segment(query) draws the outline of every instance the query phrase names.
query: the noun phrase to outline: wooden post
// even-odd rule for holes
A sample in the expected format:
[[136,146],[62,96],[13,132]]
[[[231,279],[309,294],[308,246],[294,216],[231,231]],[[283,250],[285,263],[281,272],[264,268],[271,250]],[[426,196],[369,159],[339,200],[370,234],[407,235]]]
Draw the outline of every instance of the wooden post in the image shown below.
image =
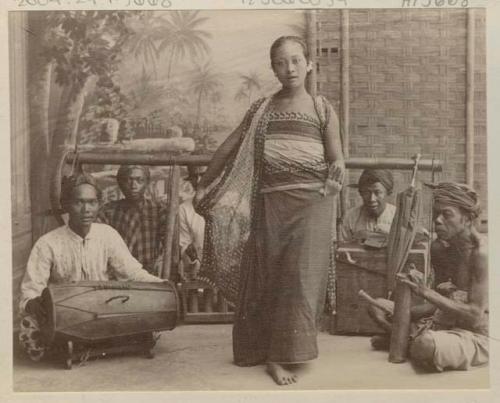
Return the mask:
[[170,277],[172,265],[172,252],[175,229],[179,205],[180,172],[179,166],[175,165],[172,166],[170,186],[169,200],[167,216],[165,244],[164,245],[163,266],[160,278],[169,279]]
[[[10,120],[11,124],[10,143],[11,191],[12,235],[12,290],[13,326],[15,330],[19,329],[18,300],[20,286],[25,270],[34,235],[38,238],[42,233],[40,224],[47,217],[35,217],[31,210],[35,210],[31,202],[35,183],[31,183],[30,176],[31,164],[36,162],[30,160],[31,142],[34,137],[30,137],[30,119],[32,119],[29,109],[28,80],[33,79],[28,73],[28,37],[30,32],[28,28],[28,13],[20,12],[14,12],[5,16],[9,24],[9,54],[10,82]],[[5,169],[9,161],[7,157],[3,162]],[[45,206],[38,205],[36,209],[41,209]],[[3,133],[5,139],[8,133]],[[4,297],[6,302],[8,297]],[[39,230],[35,231],[36,226]]]
[[409,340],[410,322],[411,292],[410,288],[405,284],[398,281],[396,284],[394,294],[394,311],[390,344],[389,357],[389,361],[392,363],[401,363],[406,361]]
[[466,183],[470,186],[474,186],[474,93],[475,89],[474,82],[474,75],[475,65],[474,61],[475,57],[475,13],[473,8],[469,8],[467,11],[467,40],[466,73]]
[[313,68],[309,75],[307,79],[306,86],[307,90],[311,96],[315,96],[317,92],[317,78],[316,65],[317,61],[316,56],[316,40],[317,36],[316,27],[317,22],[316,17],[316,10],[305,10],[306,26],[306,38],[310,61],[312,62]]
[[205,312],[213,312],[214,298],[214,293],[212,288],[204,288],[203,291],[204,311]]
[[199,296],[198,289],[190,289],[189,291],[188,289],[189,301],[189,313],[198,313],[199,311],[199,299],[198,301]]
[[[350,105],[349,90],[350,84],[349,80],[350,58],[349,27],[349,10],[341,10],[341,116],[340,121],[341,125],[340,129],[344,159],[345,157],[346,161],[349,156],[349,147]],[[341,218],[343,217],[347,208],[347,188],[344,186],[341,192],[340,205]],[[348,170],[345,177],[345,183],[349,182]]]

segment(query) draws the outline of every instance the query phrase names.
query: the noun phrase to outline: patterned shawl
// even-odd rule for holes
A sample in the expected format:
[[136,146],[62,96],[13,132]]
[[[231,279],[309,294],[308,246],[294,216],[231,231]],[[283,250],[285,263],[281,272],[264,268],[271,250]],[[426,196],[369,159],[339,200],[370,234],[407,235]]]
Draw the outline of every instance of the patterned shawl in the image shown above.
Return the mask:
[[[222,174],[209,185],[207,195],[196,205],[196,211],[206,219],[203,258],[199,278],[218,288],[229,302],[237,304],[240,287],[241,270],[255,263],[241,261],[251,233],[259,215],[257,199],[263,162],[265,136],[268,125],[268,110],[272,97],[260,99],[253,104],[245,116],[242,127],[241,142],[238,149],[229,159]],[[329,119],[328,102],[322,97],[315,97],[314,102],[323,131]],[[329,299],[334,311],[334,274],[332,265],[329,271]],[[248,256],[250,260],[260,258],[257,256]]]
[[266,112],[271,98],[262,98],[254,103],[245,116],[243,126],[242,140],[238,150],[230,157],[222,174],[210,186],[207,194],[196,207],[197,212],[204,217],[206,221],[203,257],[199,277],[217,287],[229,302],[236,303],[238,294],[240,275],[240,265],[244,250],[251,231],[253,210],[255,203],[263,158],[265,130],[267,126]]

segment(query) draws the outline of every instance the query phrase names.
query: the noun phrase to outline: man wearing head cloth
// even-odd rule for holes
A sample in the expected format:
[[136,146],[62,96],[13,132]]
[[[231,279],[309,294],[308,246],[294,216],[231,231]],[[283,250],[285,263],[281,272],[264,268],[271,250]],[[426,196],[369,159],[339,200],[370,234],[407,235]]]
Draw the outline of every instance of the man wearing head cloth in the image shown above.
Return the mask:
[[[434,227],[437,237],[431,248],[431,259],[436,275],[436,288],[432,289],[411,275],[398,275],[398,280],[408,285],[414,293],[426,300],[424,305],[412,307],[411,313],[413,322],[409,350],[410,358],[418,365],[432,371],[455,370],[465,370],[472,366],[487,364],[489,357],[488,334],[488,295],[487,246],[485,240],[477,231],[474,224],[480,210],[476,192],[468,186],[449,182],[430,186],[433,191],[433,211]],[[432,315],[423,319],[422,311],[426,311]],[[393,303],[389,308],[393,309]]]
[[63,210],[69,214],[68,224],[51,231],[39,238],[32,249],[21,285],[20,310],[21,316],[19,340],[31,359],[38,361],[44,356],[47,347],[41,338],[39,328],[47,318],[41,299],[42,292],[49,284],[66,283],[78,281],[110,281],[110,275],[119,280],[158,282],[163,281],[143,270],[142,266],[131,254],[119,234],[111,227],[104,224],[94,223],[98,210],[101,193],[93,177],[88,174],[80,173],[63,180],[60,200]]
[[[193,205],[193,194],[180,204],[178,216],[179,220],[179,239],[182,267],[182,275],[187,279],[195,278],[201,262],[203,251],[205,223],[205,219],[195,211]],[[197,190],[199,181],[207,167],[199,166],[188,166],[188,176],[184,179],[187,181],[194,192]]]
[[377,233],[388,234],[395,214],[396,209],[394,205],[387,203],[387,196],[391,194],[394,186],[394,182],[392,174],[389,170],[379,169],[365,169],[360,176],[357,187],[363,202],[363,204],[347,211],[342,221],[340,232],[340,241],[364,240],[369,237],[370,233]]
[[163,253],[163,246],[166,235],[166,220],[167,214],[166,207],[161,203],[152,200],[145,197],[145,192],[150,182],[150,172],[147,167],[136,165],[121,165],[117,173],[117,182],[124,196],[123,199],[111,201],[102,206],[97,218],[99,222],[105,223],[116,229],[121,235],[133,256],[152,274],[158,274],[161,268]]

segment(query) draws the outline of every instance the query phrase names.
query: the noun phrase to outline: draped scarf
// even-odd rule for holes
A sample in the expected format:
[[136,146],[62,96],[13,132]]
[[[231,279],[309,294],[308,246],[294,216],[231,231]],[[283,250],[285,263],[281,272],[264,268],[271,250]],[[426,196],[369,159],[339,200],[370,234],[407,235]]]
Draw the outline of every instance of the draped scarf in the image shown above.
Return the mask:
[[[249,239],[261,213],[258,201],[260,185],[260,180],[264,157],[264,143],[269,120],[269,112],[272,97],[258,99],[250,108],[243,121],[240,146],[230,155],[223,171],[207,188],[207,193],[194,209],[205,218],[205,236],[202,262],[198,278],[207,282],[218,289],[230,303],[237,304],[240,295],[243,272],[258,262],[259,257],[247,250],[255,245],[255,236],[250,243]],[[323,132],[329,120],[328,101],[319,95],[314,100],[315,108],[319,118]],[[333,263],[329,267],[328,291],[331,310],[335,311],[335,279]],[[332,238],[336,228],[332,226]],[[248,261],[242,261],[246,257]]]
[[258,193],[260,174],[263,162],[264,140],[268,122],[266,117],[271,98],[262,98],[254,103],[244,117],[242,139],[237,151],[230,156],[222,173],[208,188],[208,192],[196,207],[197,212],[205,218],[205,236],[202,263],[198,277],[219,289],[227,300],[232,303],[237,302],[240,278],[240,266],[242,258],[252,227],[252,218],[255,214],[256,200]]

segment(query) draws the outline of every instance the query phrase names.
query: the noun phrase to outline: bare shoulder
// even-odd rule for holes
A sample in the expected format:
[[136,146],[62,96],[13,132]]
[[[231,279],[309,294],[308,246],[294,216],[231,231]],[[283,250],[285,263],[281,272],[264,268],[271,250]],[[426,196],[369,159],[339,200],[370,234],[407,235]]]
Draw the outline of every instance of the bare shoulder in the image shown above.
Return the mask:
[[476,244],[476,248],[474,249],[473,256],[474,273],[476,278],[483,278],[487,276],[488,264],[488,247],[487,238],[479,233],[474,234]]
[[333,106],[327,98],[321,95],[316,98],[320,99],[323,104],[325,109],[328,116],[329,123],[332,124],[337,125],[339,124],[339,120],[336,112]]
[[476,257],[481,258],[486,258],[487,260],[488,254],[488,244],[487,239],[484,235],[477,233],[474,234],[476,244],[475,253]]

